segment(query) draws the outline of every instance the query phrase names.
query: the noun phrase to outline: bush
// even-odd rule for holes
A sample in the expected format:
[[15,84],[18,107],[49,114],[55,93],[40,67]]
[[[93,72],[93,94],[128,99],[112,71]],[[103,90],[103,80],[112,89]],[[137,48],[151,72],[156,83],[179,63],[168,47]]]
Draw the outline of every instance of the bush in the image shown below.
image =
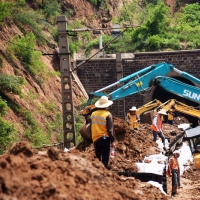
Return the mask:
[[38,128],[34,130],[30,129],[32,128],[27,128],[24,133],[24,136],[28,139],[31,144],[32,147],[41,147],[44,145],[42,144],[51,145],[52,143],[50,139],[49,139],[48,135],[45,134],[42,130]]
[[3,58],[4,57],[0,56],[0,68],[3,68],[3,62],[4,64],[3,59]]
[[0,116],[4,116],[5,115],[7,110],[8,110],[8,108],[7,104],[5,100],[2,100],[1,96],[0,99]]
[[22,95],[21,88],[24,83],[25,85],[25,82],[24,78],[20,76],[16,76],[5,74],[1,74],[0,77],[0,90],[8,92],[11,92],[18,95]]
[[24,136],[27,140],[28,139],[32,146],[36,147],[40,147],[44,144],[48,144],[46,145],[52,144],[51,139],[48,134],[44,133],[36,121],[33,117],[31,113],[31,112],[28,111],[24,109],[23,108],[20,112],[25,120],[26,120],[27,124],[24,124],[25,129]]
[[46,19],[50,19],[49,18],[58,16],[61,11],[61,6],[57,1],[53,0],[47,0],[49,1],[44,1],[44,5],[42,6],[44,11],[44,13],[46,17]]
[[44,63],[40,60],[40,56],[43,54],[39,51],[36,51],[34,50],[36,39],[33,33],[31,32],[24,37],[19,38],[17,35],[12,38],[10,47],[17,57],[24,65],[35,78],[37,79],[38,83],[42,83],[46,78],[47,74]]
[[[25,28],[20,24],[27,25],[28,25],[30,29],[34,34],[36,36],[38,44],[39,43],[45,43],[45,38],[43,34],[42,35],[42,30],[38,24],[37,22],[42,20],[43,18],[43,16],[39,13],[33,10],[25,10],[21,8],[17,8],[13,13],[13,19],[14,21],[22,31]],[[24,30],[23,32],[25,32]]]
[[0,2],[0,24],[3,23],[3,22],[5,18],[10,16],[11,14],[11,9],[13,5],[13,3],[11,2],[2,2],[2,0]]
[[12,138],[12,134],[15,130],[13,125],[10,123],[4,120],[0,117],[0,154],[3,154],[6,149],[11,146],[13,140]]
[[152,35],[154,36],[149,36],[147,39],[145,43],[147,51],[148,50],[159,50],[161,49],[162,39],[157,35]]

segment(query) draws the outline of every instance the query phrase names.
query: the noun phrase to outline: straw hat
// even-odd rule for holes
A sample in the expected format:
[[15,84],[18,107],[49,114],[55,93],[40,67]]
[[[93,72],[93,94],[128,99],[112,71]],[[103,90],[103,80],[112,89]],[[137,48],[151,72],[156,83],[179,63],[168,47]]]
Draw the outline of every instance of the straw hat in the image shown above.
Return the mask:
[[162,109],[156,113],[159,113],[157,114],[167,115],[166,111],[163,109]]
[[137,111],[137,109],[134,105],[131,109],[128,110],[130,111]]
[[178,150],[176,150],[172,153],[175,154],[179,154],[180,156],[180,151]]
[[103,96],[95,103],[95,107],[100,108],[106,108],[113,104],[113,101],[107,99],[109,98],[107,96]]

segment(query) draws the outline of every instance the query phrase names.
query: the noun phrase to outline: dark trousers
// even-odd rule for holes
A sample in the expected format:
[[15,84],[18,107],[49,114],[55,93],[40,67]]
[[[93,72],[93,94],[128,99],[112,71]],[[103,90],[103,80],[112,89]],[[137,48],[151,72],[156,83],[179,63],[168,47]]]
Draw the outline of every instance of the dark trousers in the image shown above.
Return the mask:
[[176,186],[176,187],[180,186],[180,178],[179,173],[177,169],[173,169],[172,172],[172,187]]
[[101,138],[97,140],[94,144],[95,152],[97,158],[101,161],[102,161],[102,162],[106,168],[107,168],[109,160],[110,150],[110,138],[107,137],[106,139]]
[[156,143],[157,137],[158,135],[162,140],[163,145],[165,146],[165,138],[162,132],[159,132],[153,131],[153,141],[155,141]]
[[168,120],[168,124],[174,125],[173,124],[173,120]]

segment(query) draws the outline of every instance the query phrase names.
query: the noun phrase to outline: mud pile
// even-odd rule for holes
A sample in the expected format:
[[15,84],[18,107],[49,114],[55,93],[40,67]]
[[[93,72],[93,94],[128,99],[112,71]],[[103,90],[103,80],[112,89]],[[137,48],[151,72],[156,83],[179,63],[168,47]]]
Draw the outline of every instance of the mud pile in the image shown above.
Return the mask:
[[[153,137],[150,124],[140,124],[139,129],[137,130],[130,130],[126,125],[125,120],[115,117],[114,118],[114,125],[116,140],[115,159],[110,159],[109,168],[114,171],[121,171],[119,172],[126,171],[137,172],[137,168],[135,164],[137,162],[142,162],[145,156],[149,156],[155,154],[159,154],[161,153],[157,143],[153,141]],[[173,125],[168,124],[164,124],[164,133],[165,137],[171,141],[175,140],[178,135],[182,133],[177,124]],[[76,148],[83,152],[94,152],[93,144],[87,141],[88,142],[84,141],[78,145]],[[183,119],[181,122],[185,120]]]
[[[145,200],[154,199],[168,199],[168,196],[161,193],[159,189],[147,183],[143,183],[139,180],[132,177],[128,177],[120,176],[112,171],[138,171],[134,162],[141,162],[145,156],[160,153],[157,143],[153,142],[153,138],[149,124],[140,124],[139,130],[130,131],[126,126],[124,120],[118,118],[114,118],[114,123],[116,139],[116,147],[115,158],[110,160],[109,166],[110,170],[105,169],[103,165],[95,156],[93,145],[91,142],[83,141],[76,147],[67,152],[51,147],[43,151],[39,151],[35,149],[30,148],[28,142],[21,142],[14,144],[12,148],[7,152],[0,156],[0,199],[14,199],[18,200],[25,199],[40,199],[49,200],[54,199],[58,200],[61,199],[81,199],[85,200],[116,199],[122,200],[127,199],[141,199]],[[174,126],[165,134],[169,134],[172,130],[178,134],[178,129]]]
[[0,199],[14,199],[18,200],[25,199],[46,199],[50,200],[71,199],[88,200],[99,199],[117,199],[121,200],[128,199],[167,199],[164,194],[161,193],[159,189],[149,184],[143,185],[140,184],[141,182],[133,177],[129,178],[121,177],[104,168],[103,164],[96,159],[93,153],[85,153],[81,152],[76,149],[73,149],[68,152],[64,152],[53,147],[50,148],[46,151],[39,151],[31,149],[26,142],[20,142],[15,144],[9,151],[0,157]]

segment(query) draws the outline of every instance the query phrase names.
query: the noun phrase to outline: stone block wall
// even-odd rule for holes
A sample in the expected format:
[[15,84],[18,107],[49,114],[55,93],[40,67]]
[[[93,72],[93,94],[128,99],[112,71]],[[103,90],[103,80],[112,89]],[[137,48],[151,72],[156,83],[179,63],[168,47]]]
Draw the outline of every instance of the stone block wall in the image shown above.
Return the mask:
[[[182,71],[186,72],[200,79],[200,50],[192,50],[190,51],[183,51],[161,52],[155,52],[135,53],[133,58],[122,58],[123,72],[123,77],[127,76],[131,74],[147,67],[151,65],[163,62],[169,63],[174,65],[178,69]],[[88,61],[77,70],[78,77],[86,90],[88,94],[95,91],[117,82],[116,62],[116,58],[99,58],[97,59],[92,59]],[[119,117],[124,118],[129,109],[133,106],[139,107],[153,99],[147,99],[145,93],[141,94],[138,93],[124,98],[120,100],[115,100],[113,106],[111,107],[111,111],[115,116]],[[105,91],[107,95],[108,94],[118,88],[115,86],[109,89]],[[80,63],[83,60],[77,60],[76,64]]]

